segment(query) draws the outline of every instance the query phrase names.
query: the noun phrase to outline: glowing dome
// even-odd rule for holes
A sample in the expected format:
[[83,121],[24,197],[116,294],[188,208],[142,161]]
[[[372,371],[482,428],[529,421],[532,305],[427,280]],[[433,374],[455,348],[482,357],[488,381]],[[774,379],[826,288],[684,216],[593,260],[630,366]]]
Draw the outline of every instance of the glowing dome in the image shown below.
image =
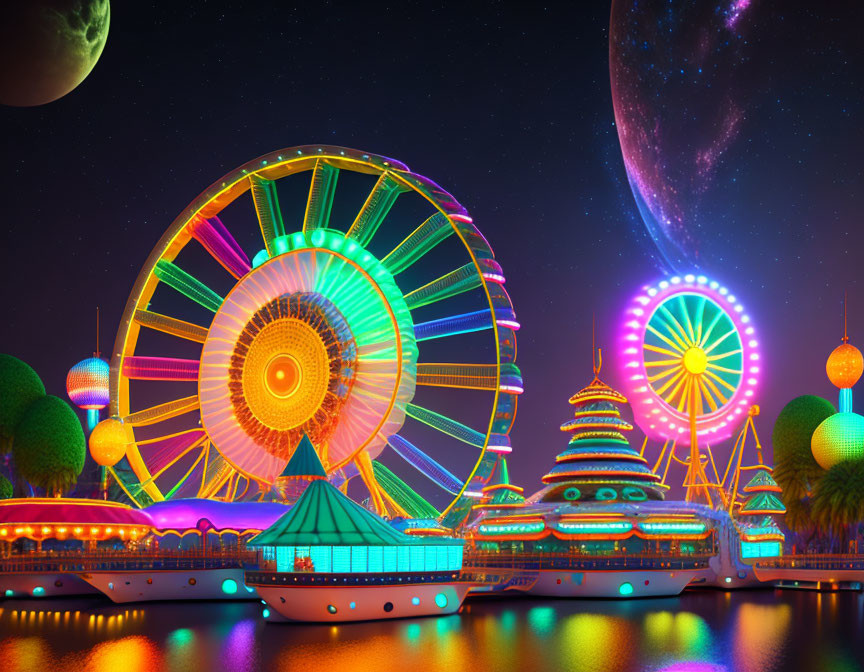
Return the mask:
[[831,353],[826,364],[826,372],[832,384],[839,388],[852,388],[858,381],[864,372],[864,359],[860,350],[851,344],[843,343]]
[[66,386],[68,395],[71,401],[80,408],[90,410],[96,410],[104,408],[110,402],[109,391],[109,377],[110,367],[106,361],[98,357],[90,357],[74,365],[67,374]]
[[118,418],[108,418],[96,425],[89,438],[89,445],[90,453],[95,462],[101,466],[113,466],[125,456],[126,448],[130,441],[127,430]]
[[864,417],[855,413],[847,412],[840,412],[826,418],[816,429],[811,440],[811,449],[815,459],[823,469],[827,470],[836,464],[842,461],[864,457]]

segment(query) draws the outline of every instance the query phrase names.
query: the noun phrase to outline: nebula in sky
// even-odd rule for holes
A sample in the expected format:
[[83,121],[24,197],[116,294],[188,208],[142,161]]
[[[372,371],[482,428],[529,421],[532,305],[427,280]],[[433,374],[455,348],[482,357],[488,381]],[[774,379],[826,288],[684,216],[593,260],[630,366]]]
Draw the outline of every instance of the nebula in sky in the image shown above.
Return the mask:
[[723,169],[729,150],[740,140],[747,115],[748,88],[753,78],[749,68],[752,55],[748,37],[752,24],[752,0],[717,2],[650,0],[613,0],[610,24],[610,72],[615,118],[622,152],[630,184],[644,222],[670,269],[681,272],[700,265],[705,253],[705,241],[722,225],[713,211],[724,195],[716,177]]

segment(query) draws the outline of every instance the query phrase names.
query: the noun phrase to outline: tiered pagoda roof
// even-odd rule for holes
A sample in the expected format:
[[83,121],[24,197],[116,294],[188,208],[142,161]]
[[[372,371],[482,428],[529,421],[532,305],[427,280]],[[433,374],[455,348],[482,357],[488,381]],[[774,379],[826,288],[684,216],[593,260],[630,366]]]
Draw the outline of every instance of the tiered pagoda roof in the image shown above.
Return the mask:
[[780,515],[785,514],[786,507],[775,493],[782,491],[767,469],[760,469],[744,488],[744,492],[753,493],[740,508],[739,515],[757,516]]
[[627,403],[627,398],[599,379],[599,366],[595,366],[595,377],[589,385],[572,396],[569,401],[575,408],[574,418],[561,425],[561,430],[572,435],[567,448],[557,456],[555,466],[541,479],[549,486],[568,484],[569,493],[563,494],[566,500],[598,499],[602,501],[619,500],[662,499],[664,486],[660,485],[660,477],[652,472],[644,458],[629,445],[624,433],[631,431],[634,427],[620,416],[619,405]]

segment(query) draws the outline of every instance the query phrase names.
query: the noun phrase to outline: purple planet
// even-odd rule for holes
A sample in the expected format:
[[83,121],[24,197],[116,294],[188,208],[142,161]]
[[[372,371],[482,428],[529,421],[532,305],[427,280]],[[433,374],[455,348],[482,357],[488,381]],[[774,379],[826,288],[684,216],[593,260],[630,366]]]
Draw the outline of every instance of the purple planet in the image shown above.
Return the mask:
[[722,225],[715,206],[723,199],[716,182],[730,151],[740,140],[748,112],[744,87],[752,85],[750,32],[753,22],[751,0],[729,0],[721,2],[650,0],[613,0],[610,23],[610,75],[615,118],[623,157],[631,188],[646,226],[670,270],[681,272],[700,266],[706,253],[704,241],[717,234]]

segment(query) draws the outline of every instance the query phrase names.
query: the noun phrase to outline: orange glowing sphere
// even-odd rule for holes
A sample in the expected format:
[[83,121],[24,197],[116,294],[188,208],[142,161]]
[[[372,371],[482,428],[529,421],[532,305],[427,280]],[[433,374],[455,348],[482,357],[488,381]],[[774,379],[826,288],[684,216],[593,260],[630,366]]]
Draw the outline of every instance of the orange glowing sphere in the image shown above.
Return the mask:
[[125,456],[127,446],[130,441],[127,429],[119,418],[107,418],[96,425],[89,437],[89,447],[90,453],[95,462],[101,466],[113,466]]
[[281,354],[272,358],[265,367],[264,375],[266,388],[275,396],[281,398],[291,397],[299,388],[302,380],[302,371],[298,360],[291,355]]
[[864,373],[864,359],[860,350],[852,345],[845,343],[836,348],[829,357],[826,366],[826,372],[832,384],[839,388],[850,388],[854,386]]

